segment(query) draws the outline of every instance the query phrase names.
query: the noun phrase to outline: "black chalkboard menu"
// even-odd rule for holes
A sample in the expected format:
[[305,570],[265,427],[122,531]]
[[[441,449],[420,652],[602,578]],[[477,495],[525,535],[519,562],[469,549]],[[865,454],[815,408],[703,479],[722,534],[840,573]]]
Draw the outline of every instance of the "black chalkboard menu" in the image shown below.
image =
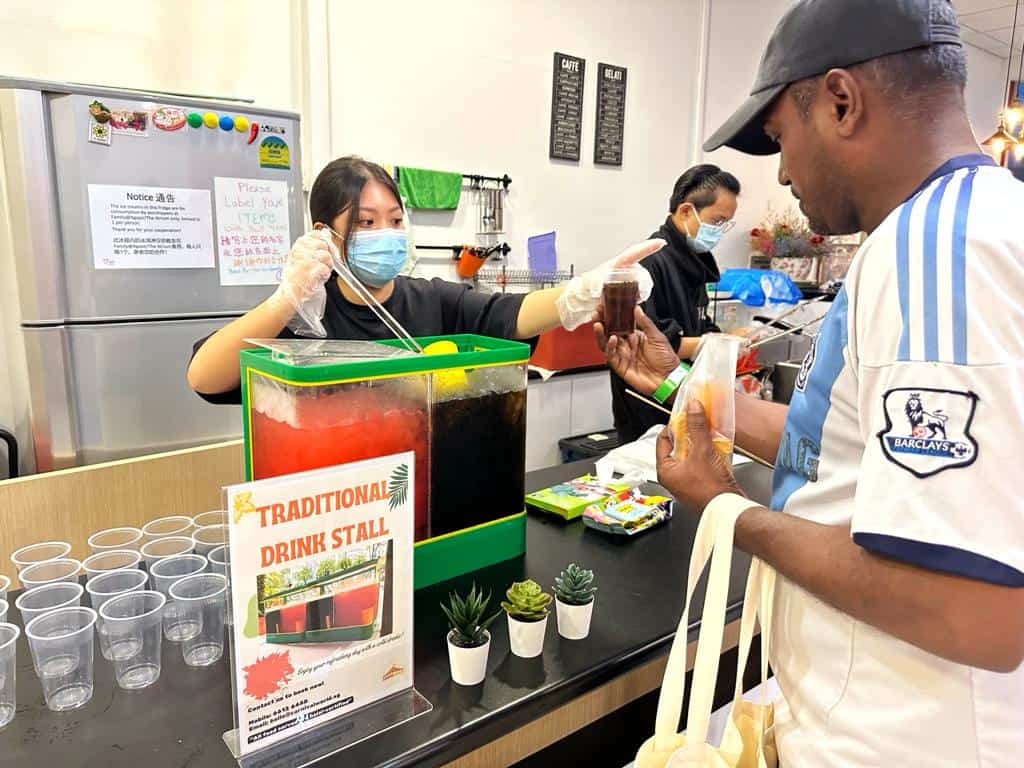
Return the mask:
[[550,158],[576,161],[580,161],[580,156],[585,65],[584,59],[556,52],[554,56],[549,154]]
[[594,160],[595,164],[616,165],[622,166],[627,69],[599,62],[597,76],[597,100],[595,128]]

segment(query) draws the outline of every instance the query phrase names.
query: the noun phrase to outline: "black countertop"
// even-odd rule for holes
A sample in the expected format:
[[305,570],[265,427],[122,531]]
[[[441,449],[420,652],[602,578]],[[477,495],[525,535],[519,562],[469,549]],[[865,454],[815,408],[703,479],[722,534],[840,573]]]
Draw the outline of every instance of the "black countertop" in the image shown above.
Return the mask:
[[[571,523],[531,513],[527,521],[527,555],[415,593],[415,686],[434,705],[431,712],[324,760],[321,766],[437,766],[461,756],[541,716],[612,679],[667,652],[679,618],[687,565],[696,527],[694,518],[681,513],[667,524],[626,542],[585,528],[579,520]],[[162,674],[157,684],[140,691],[122,691],[115,684],[111,665],[97,653],[94,696],[84,708],[62,714],[47,711],[23,635],[18,642],[18,703],[16,720],[0,732],[0,763],[6,766],[94,766],[162,768],[203,768],[235,764],[221,737],[232,725],[228,659],[203,670],[186,667],[175,644],[164,643]],[[482,685],[467,689],[452,684],[449,674],[444,619],[438,605],[452,587],[464,591],[473,580],[494,593],[494,603],[512,581],[529,576],[548,588],[558,571],[572,560],[594,570],[599,589],[589,638],[570,642],[559,637],[554,617],[550,618],[542,657],[526,660],[510,655],[506,625],[502,617],[495,623],[486,679]],[[589,460],[529,473],[526,486],[533,491],[593,470]],[[736,477],[750,496],[765,503],[769,494],[770,472],[753,464],[737,467]],[[749,557],[735,556],[729,596],[731,620],[739,615]],[[691,637],[695,637],[703,599],[701,586],[691,617]]]

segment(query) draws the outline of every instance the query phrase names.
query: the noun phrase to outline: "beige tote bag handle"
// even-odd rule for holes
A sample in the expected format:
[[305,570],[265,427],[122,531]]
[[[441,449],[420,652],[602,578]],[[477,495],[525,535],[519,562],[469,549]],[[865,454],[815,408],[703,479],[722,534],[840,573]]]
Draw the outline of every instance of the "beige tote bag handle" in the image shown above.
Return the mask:
[[688,639],[689,605],[700,577],[708,560],[712,560],[705,597],[695,665],[687,727],[687,741],[701,743],[706,739],[723,634],[735,521],[743,510],[719,507],[716,515],[713,505],[701,515],[690,560],[683,611],[670,652],[659,697],[654,738],[655,748],[668,748],[676,737],[684,696]]

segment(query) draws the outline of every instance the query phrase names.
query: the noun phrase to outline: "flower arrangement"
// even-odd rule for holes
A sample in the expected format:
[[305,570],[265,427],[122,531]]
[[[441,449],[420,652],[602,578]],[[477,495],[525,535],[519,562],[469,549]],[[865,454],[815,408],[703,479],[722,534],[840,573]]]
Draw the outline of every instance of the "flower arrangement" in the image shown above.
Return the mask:
[[808,258],[823,255],[826,250],[826,238],[813,232],[809,227],[805,219],[794,210],[790,210],[780,214],[770,212],[762,225],[751,230],[749,239],[752,250],[768,258]]

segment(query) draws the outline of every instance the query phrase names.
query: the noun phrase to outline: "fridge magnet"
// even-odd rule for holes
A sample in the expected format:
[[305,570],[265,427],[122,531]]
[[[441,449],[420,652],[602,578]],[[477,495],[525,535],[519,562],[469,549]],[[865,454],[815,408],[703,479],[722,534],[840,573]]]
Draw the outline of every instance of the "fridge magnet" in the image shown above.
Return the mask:
[[203,116],[197,112],[190,112],[187,116],[186,120],[190,127],[196,129],[203,127]]
[[96,123],[105,124],[111,121],[111,112],[103,103],[98,100],[93,100],[89,106],[89,111]]
[[88,142],[111,146],[111,131],[109,123],[101,123],[94,120],[89,123],[89,131]]
[[132,110],[113,110],[111,114],[110,125],[114,134],[144,137],[148,135],[148,115],[146,111]]
[[261,168],[290,169],[290,153],[288,145],[284,140],[274,135],[264,137],[259,146],[259,164]]
[[253,121],[249,126],[249,135],[247,140],[247,144],[251,144],[255,141],[259,134],[260,130],[260,123]]
[[153,112],[152,117],[153,125],[159,129],[165,131],[176,131],[184,127],[186,123],[186,113],[181,108],[165,106],[159,108]]

